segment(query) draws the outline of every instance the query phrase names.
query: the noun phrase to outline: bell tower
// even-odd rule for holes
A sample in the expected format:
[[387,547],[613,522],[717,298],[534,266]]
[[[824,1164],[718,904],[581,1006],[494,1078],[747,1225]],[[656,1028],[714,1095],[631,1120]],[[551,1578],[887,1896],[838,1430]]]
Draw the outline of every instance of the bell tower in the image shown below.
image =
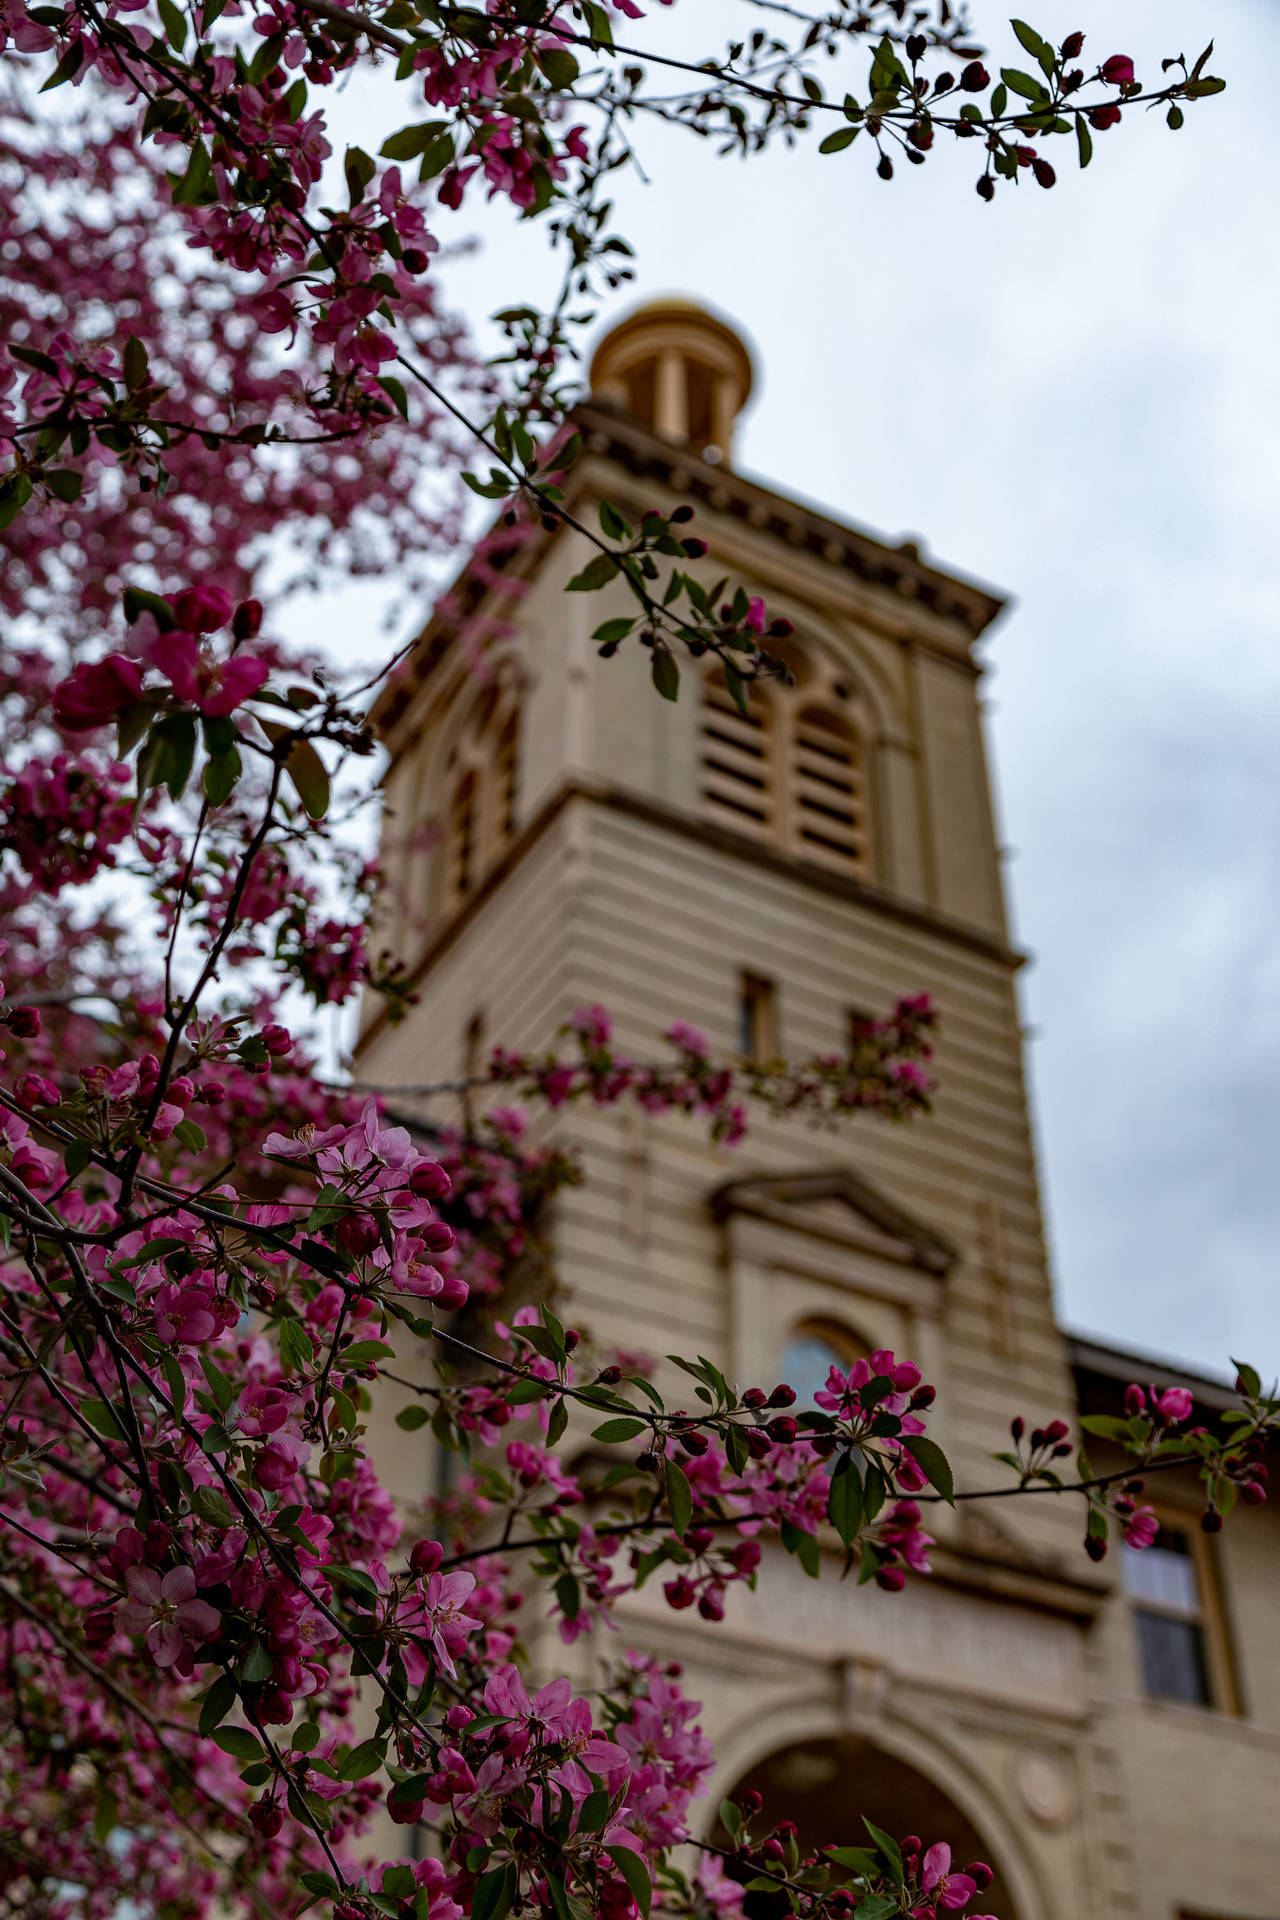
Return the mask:
[[754,372],[750,355],[739,337],[730,327],[693,303],[667,300],[642,307],[610,332],[596,350],[590,369],[591,394],[597,402],[617,407],[648,426],[665,441],[691,449],[711,464],[730,463],[735,420],[751,394]]
[[[900,993],[929,992],[940,1010],[936,1114],[905,1128],[866,1118],[829,1134],[766,1118],[736,1151],[713,1147],[690,1119],[574,1108],[536,1123],[583,1157],[585,1182],[558,1202],[554,1230],[561,1310],[605,1344],[654,1355],[705,1353],[741,1384],[822,1378],[828,1363],[885,1345],[916,1360],[939,1389],[937,1432],[964,1486],[989,1485],[1012,1407],[1048,1421],[1074,1404],[1065,1346],[1053,1316],[1024,1083],[1018,1003],[979,711],[980,641],[1003,605],[988,589],[852,522],[813,510],[736,470],[732,427],[756,380],[748,350],[725,320],[671,300],[626,317],[598,346],[577,420],[585,452],[568,479],[568,509],[586,526],[606,499],[629,517],[691,504],[707,582],[727,574],[792,622],[791,683],[762,685],[742,715],[713,663],[686,660],[677,704],[656,698],[640,646],[601,661],[591,631],[628,607],[625,590],[565,593],[594,550],[575,528],[538,529],[517,545],[483,544],[437,609],[375,716],[389,753],[384,858],[398,889],[391,945],[411,963],[421,1002],[397,1029],[371,1015],[360,1038],[357,1074],[412,1114],[410,1087],[465,1072],[479,1043],[542,1048],[575,1007],[601,1001],[633,1058],[662,1057],[661,1032],[678,1017],[705,1030],[717,1055],[839,1053],[855,1016],[885,1009]],[[1093,1866],[1115,1836],[1097,1839],[1086,1673],[1100,1578],[1078,1552],[1078,1517],[1052,1501],[1001,1502],[998,1516],[938,1510],[935,1576],[897,1597],[806,1578],[793,1560],[766,1553],[757,1594],[717,1629],[638,1596],[625,1631],[684,1660],[724,1759],[723,1788],[777,1764],[779,1781],[817,1767],[929,1783],[996,1859],[1004,1920],[1113,1909]],[[1029,1752],[1053,1752],[1063,1814],[1040,1831],[1010,1787]]]

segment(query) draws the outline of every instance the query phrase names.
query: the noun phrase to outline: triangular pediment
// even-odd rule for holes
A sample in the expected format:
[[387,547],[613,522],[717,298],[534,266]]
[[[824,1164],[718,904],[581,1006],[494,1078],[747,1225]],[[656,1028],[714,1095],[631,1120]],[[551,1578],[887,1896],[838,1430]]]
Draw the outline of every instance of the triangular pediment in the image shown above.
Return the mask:
[[944,1277],[959,1256],[952,1244],[860,1174],[844,1168],[772,1175],[752,1175],[726,1183],[712,1195],[713,1212],[722,1221],[738,1214],[756,1218],[800,1233],[837,1241],[873,1255]]

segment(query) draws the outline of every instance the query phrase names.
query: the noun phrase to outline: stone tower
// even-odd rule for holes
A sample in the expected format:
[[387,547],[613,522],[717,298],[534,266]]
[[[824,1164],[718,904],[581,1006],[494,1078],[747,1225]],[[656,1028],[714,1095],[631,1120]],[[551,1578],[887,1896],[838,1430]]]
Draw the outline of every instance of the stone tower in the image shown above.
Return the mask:
[[[742,717],[716,675],[687,665],[677,705],[655,698],[639,647],[601,663],[589,636],[626,598],[563,592],[592,551],[574,530],[545,533],[466,569],[377,714],[390,752],[387,842],[403,896],[393,944],[413,959],[421,1001],[404,1026],[367,1025],[359,1044],[359,1078],[391,1088],[457,1076],[485,1045],[542,1046],[574,1008],[598,999],[613,1012],[620,1045],[649,1059],[673,1017],[694,1021],[720,1054],[838,1052],[855,1012],[884,1010],[900,992],[929,992],[941,1011],[936,1116],[904,1128],[867,1118],[835,1133],[764,1121],[738,1150],[714,1149],[693,1121],[569,1110],[553,1130],[584,1157],[587,1180],[559,1203],[553,1237],[572,1322],[620,1349],[707,1353],[738,1383],[808,1382],[830,1359],[885,1345],[915,1359],[940,1392],[934,1429],[965,1488],[992,1484],[1012,1411],[1040,1424],[1075,1408],[1069,1356],[1052,1311],[1024,1086],[1016,985],[979,715],[980,639],[1002,606],[985,588],[740,475],[732,460],[733,425],[754,380],[748,351],[724,322],[679,302],[635,312],[596,352],[569,505],[581,521],[606,497],[627,513],[691,502],[709,579],[727,573],[794,623],[793,686],[771,685]],[[682,1660],[721,1758],[721,1792],[747,1780],[821,1841],[856,1810],[992,1860],[1000,1878],[985,1903],[1008,1920],[1138,1912],[1118,1764],[1096,1707],[1105,1688],[1092,1629],[1109,1584],[1079,1553],[1080,1515],[1049,1499],[940,1512],[934,1575],[897,1596],[806,1577],[793,1560],[767,1554],[756,1596],[739,1595],[718,1628],[641,1596],[628,1606],[630,1636]],[[401,1435],[389,1477],[407,1497],[423,1492],[428,1465]]]

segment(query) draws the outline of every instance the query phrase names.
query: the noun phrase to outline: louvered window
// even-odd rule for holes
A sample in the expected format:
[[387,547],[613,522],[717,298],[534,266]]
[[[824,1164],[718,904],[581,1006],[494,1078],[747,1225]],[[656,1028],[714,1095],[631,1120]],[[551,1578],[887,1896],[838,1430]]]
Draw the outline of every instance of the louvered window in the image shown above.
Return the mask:
[[496,844],[501,845],[514,833],[518,747],[518,709],[509,715],[499,735],[495,757],[495,804],[494,819]]
[[820,708],[807,707],[796,715],[793,739],[794,824],[800,850],[808,857],[852,872],[865,873],[867,865],[865,798],[856,737],[840,717]]
[[773,762],[773,708],[768,698],[754,693],[747,715],[739,710],[718,672],[706,683],[702,721],[701,756],[701,790],[708,814],[723,824],[770,839],[776,832],[776,783]]
[[458,782],[454,790],[448,821],[446,848],[446,899],[449,905],[460,904],[471,892],[474,880],[476,824],[476,778],[474,772],[466,772]]
[[734,702],[717,666],[704,683],[700,746],[700,786],[706,815],[716,822],[781,847],[806,860],[865,879],[871,875],[871,857],[863,737],[856,718],[857,700],[848,683],[809,661],[797,650],[788,663],[796,674],[796,686],[773,680],[751,692],[749,711],[744,715]]

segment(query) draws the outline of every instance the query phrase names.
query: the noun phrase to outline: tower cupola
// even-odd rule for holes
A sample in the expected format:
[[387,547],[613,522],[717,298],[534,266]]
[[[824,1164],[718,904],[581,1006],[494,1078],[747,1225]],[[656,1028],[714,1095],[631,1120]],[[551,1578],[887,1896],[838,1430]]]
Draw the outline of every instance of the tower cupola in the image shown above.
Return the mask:
[[670,442],[687,446],[713,462],[730,460],[734,424],[752,389],[754,369],[745,343],[730,327],[699,306],[680,300],[665,300],[639,308],[606,336],[591,359],[590,382],[593,398],[623,408]]

